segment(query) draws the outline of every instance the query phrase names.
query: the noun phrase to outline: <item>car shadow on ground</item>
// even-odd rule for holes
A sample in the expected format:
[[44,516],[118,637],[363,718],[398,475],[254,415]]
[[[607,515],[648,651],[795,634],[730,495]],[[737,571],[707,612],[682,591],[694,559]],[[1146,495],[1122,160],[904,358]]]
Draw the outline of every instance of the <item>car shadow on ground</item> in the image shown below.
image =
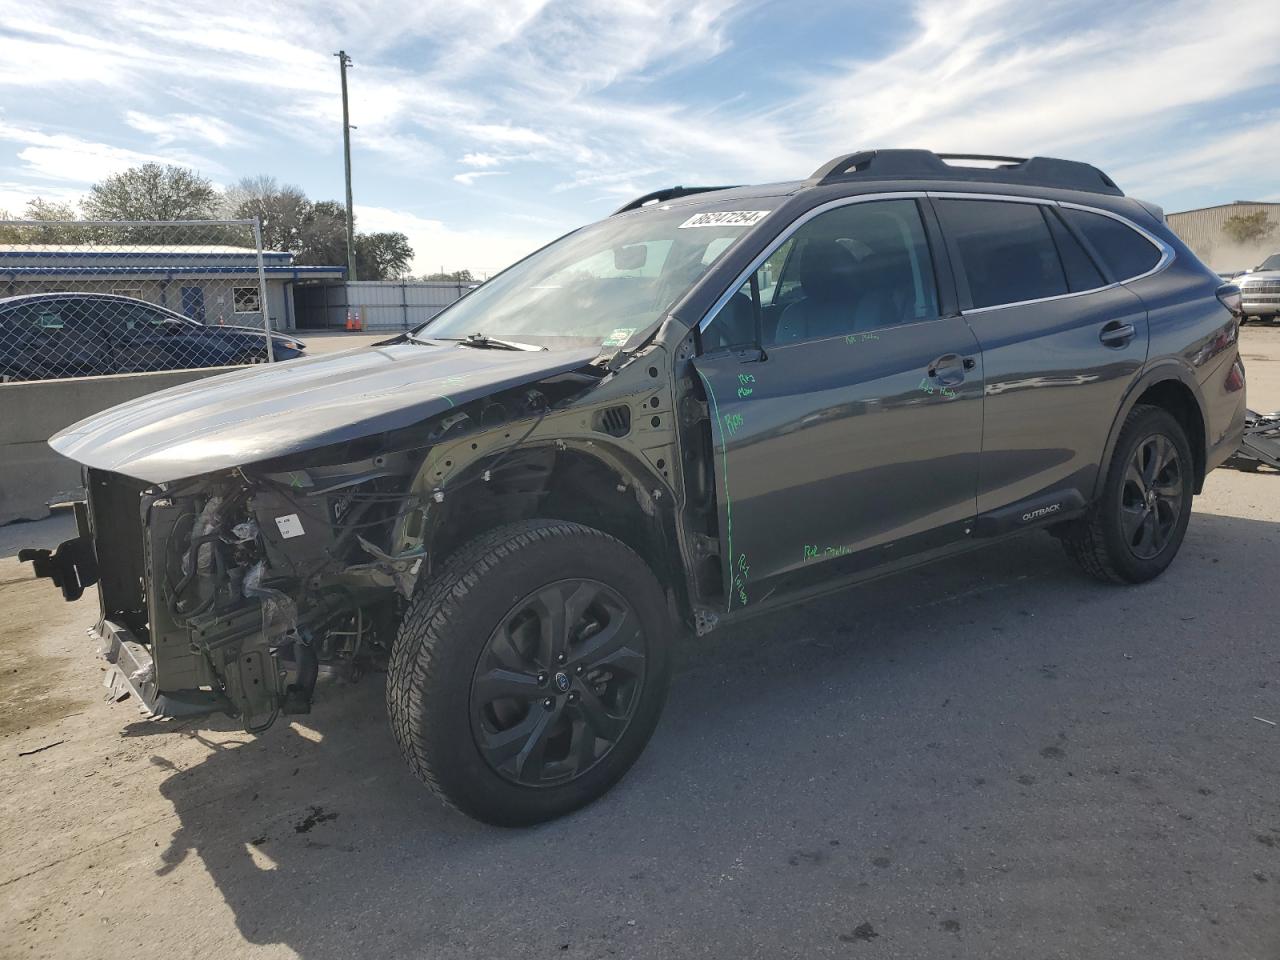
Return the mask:
[[[207,760],[181,771],[157,754],[151,762],[175,770],[161,788],[181,821],[154,870],[166,878],[196,857],[222,894],[249,943],[286,945],[306,960],[385,956],[824,955],[884,937],[908,955],[950,955],[961,941],[991,957],[1013,947],[1010,932],[1071,930],[1074,955],[1103,955],[1129,935],[1172,956],[1197,943],[1237,951],[1265,932],[1280,882],[1280,806],[1273,800],[1278,750],[1247,722],[1260,677],[1280,688],[1280,667],[1259,626],[1225,635],[1216,628],[1241,602],[1267,605],[1227,573],[1273,560],[1280,524],[1199,513],[1180,559],[1162,580],[1135,590],[1101,586],[1076,573],[1047,536],[1023,539],[757,619],[684,647],[660,730],[632,773],[606,798],[569,818],[527,830],[503,830],[475,823],[437,804],[405,769],[385,724],[380,676],[348,688],[326,687],[312,715],[236,746],[218,746],[194,724],[182,732],[210,744]],[[1221,899],[1240,909],[1234,941],[1220,928],[1184,927]],[[1164,879],[1194,869],[1200,877],[1241,873],[1237,888],[1172,888]],[[1243,735],[1227,748],[1216,718],[1227,710]],[[1246,875],[1259,865],[1275,874],[1271,887]],[[1230,783],[1232,813],[1218,813],[1224,783]]]

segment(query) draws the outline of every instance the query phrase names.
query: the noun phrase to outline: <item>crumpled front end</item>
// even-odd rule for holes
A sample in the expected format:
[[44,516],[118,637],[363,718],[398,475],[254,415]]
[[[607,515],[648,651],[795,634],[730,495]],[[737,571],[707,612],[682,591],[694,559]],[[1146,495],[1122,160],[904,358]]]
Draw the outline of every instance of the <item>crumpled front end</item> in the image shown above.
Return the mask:
[[[420,576],[429,575],[445,495],[483,485],[504,503],[518,502],[529,477],[542,476],[531,461],[547,455],[518,449],[551,412],[599,381],[603,370],[585,372],[556,373],[533,386],[520,385],[487,394],[419,422],[242,465],[219,467],[196,476],[158,482],[91,465],[84,470],[87,502],[79,507],[82,535],[52,551],[24,551],[39,575],[52,578],[69,600],[97,583],[102,609],[96,632],[113,667],[107,683],[119,697],[132,693],[155,716],[225,711],[256,733],[282,714],[309,713],[318,677],[326,673],[351,680],[386,661],[396,626]],[[486,466],[455,474],[465,457],[487,456]]]
[[[402,452],[320,467],[302,467],[284,472],[233,470],[166,485],[153,485],[118,474],[91,469],[86,472],[87,508],[81,537],[41,560],[82,589],[97,575],[102,613],[96,632],[113,667],[106,681],[118,698],[130,692],[154,715],[172,716],[221,710],[241,718],[248,730],[264,729],[281,713],[308,713],[317,678],[322,668],[353,679],[384,655],[398,603],[409,594],[422,561],[421,548],[398,557],[386,550],[392,532],[421,507],[405,490],[418,459]],[[96,558],[96,571],[87,564],[68,567],[68,557]]]

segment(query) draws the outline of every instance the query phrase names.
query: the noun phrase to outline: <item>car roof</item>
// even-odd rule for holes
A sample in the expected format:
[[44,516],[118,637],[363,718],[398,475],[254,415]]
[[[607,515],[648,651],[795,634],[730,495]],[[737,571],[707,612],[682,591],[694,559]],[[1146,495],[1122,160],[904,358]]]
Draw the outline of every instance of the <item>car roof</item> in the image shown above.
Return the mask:
[[166,313],[181,319],[189,319],[167,307],[137,298],[122,295],[85,291],[66,290],[68,291],[47,291],[0,298],[0,309],[45,300],[71,298],[82,298],[138,304]]

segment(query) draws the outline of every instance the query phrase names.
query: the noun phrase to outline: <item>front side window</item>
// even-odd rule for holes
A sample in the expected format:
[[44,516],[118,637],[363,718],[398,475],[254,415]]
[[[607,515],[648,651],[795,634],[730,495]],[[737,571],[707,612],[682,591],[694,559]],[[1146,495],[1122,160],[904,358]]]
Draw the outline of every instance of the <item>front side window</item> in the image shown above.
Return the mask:
[[759,310],[764,343],[773,344],[832,338],[933,318],[938,315],[936,284],[924,229],[915,200],[883,200],[848,204],[820,214],[804,224],[769,256],[753,277],[734,294],[708,326],[703,342],[713,347],[750,342],[755,327],[753,311]]
[[1127,280],[1152,270],[1160,260],[1161,251],[1145,237],[1113,218],[1096,213],[1064,207],[1061,211],[1067,220],[1076,227],[1107,265],[1117,281]]
[[1068,287],[1062,264],[1039,204],[1004,201],[949,199],[936,201],[939,217],[960,262],[969,290],[970,307],[979,308],[1035,300],[1067,293]]
[[413,333],[418,339],[463,339],[473,334],[548,345],[576,341],[615,346],[658,321],[739,239],[768,215],[780,199],[756,197],[729,202],[660,205],[608,218],[567,235],[493,278]]

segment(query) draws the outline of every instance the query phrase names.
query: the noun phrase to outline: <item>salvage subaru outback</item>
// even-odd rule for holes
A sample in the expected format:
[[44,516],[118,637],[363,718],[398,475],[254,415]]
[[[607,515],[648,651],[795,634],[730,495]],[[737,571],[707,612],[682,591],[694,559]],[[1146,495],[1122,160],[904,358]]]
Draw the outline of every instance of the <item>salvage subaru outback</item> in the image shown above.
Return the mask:
[[202,380],[127,403],[69,427],[49,442],[86,468],[79,536],[56,550],[24,553],[72,599],[96,582],[102,607],[98,627],[117,685],[159,716],[225,711],[259,732],[279,716],[310,711],[319,672],[385,668],[389,725],[410,767],[440,799],[487,823],[528,824],[561,815],[603,794],[633,764],[655,728],[667,688],[672,643],[799,600],[1031,530],[1048,530],[1092,576],[1136,584],[1161,574],[1177,553],[1205,475],[1236,450],[1245,419],[1244,372],[1237,346],[1239,298],[1168,230],[1158,207],[1126,197],[1098,168],[1076,161],[938,155],[924,150],[880,150],[838,156],[801,183],[659,190],[538,250],[413,331],[370,347]]

